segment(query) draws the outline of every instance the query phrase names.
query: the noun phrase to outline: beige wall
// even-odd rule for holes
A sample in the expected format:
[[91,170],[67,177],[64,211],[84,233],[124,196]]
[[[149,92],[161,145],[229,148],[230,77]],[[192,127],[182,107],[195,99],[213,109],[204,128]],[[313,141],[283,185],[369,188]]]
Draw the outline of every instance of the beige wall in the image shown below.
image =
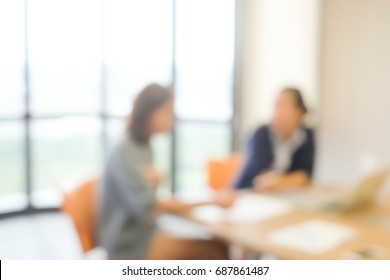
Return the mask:
[[322,114],[318,138],[319,142],[317,178],[322,181],[338,181],[347,183],[356,181],[361,175],[373,168],[383,165],[390,165],[390,0],[324,0],[321,90],[322,94],[321,107]]
[[295,84],[303,89],[310,104],[318,114],[318,152],[316,174],[316,180],[324,182],[353,183],[366,172],[376,167],[390,164],[390,0],[243,0],[246,6],[244,42],[242,98],[242,114],[241,119],[243,140],[258,123],[266,121],[272,109],[276,89],[286,84]]
[[256,127],[269,120],[274,104],[275,97],[280,89],[286,86],[295,86],[301,88],[308,102],[315,112],[319,112],[318,108],[319,92],[319,57],[321,0],[241,0],[245,7],[243,33],[242,90],[242,112],[241,121],[243,140]]
[[238,3],[241,5],[240,25],[238,30],[239,34],[238,35],[240,41],[238,45],[242,48],[239,51],[240,60],[238,61],[240,70],[239,76],[241,80],[239,91],[241,103],[240,114],[240,135],[242,139],[250,132],[259,121],[258,104],[260,103],[259,84],[260,76],[259,78],[260,66],[259,58],[260,46],[261,46],[259,37],[260,29],[258,21],[258,17],[261,6],[261,0],[243,0]]

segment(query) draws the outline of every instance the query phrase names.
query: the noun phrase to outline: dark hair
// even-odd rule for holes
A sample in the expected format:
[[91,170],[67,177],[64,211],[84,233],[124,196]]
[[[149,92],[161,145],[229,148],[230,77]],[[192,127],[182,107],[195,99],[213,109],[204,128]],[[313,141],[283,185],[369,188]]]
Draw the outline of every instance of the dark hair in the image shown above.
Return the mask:
[[143,89],[138,95],[135,99],[129,124],[127,128],[127,132],[133,136],[136,140],[143,143],[148,142],[150,137],[149,124],[149,120],[152,113],[166,102],[171,99],[172,95],[168,89],[157,84],[150,84]]
[[307,107],[303,98],[301,91],[296,88],[290,87],[286,87],[288,88],[284,88],[281,92],[283,93],[287,92],[292,94],[295,104],[299,110],[300,109],[303,113],[307,113],[308,111]]

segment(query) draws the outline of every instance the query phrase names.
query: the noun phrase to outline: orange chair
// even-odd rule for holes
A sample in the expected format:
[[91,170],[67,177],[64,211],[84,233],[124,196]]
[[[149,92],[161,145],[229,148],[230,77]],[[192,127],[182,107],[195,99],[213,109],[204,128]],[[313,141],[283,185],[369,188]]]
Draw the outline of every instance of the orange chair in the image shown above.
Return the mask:
[[62,207],[62,211],[68,215],[72,220],[76,228],[84,253],[85,253],[93,249],[97,246],[97,215],[96,186],[99,179],[92,179],[83,183],[71,192],[64,192],[64,199]]
[[223,160],[217,160],[213,159],[209,160],[208,165],[208,183],[211,188],[218,191],[233,185],[234,181],[237,177],[238,173],[241,169],[243,162],[242,156],[240,154],[234,153],[227,158]]

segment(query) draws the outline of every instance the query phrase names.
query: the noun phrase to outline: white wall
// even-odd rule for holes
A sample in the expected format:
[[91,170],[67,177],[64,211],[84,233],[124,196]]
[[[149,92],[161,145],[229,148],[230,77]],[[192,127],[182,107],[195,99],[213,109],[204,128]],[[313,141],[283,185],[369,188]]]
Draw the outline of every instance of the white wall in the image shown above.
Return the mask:
[[322,83],[322,120],[320,125],[319,146],[319,157],[317,172],[317,176],[319,180],[350,182],[356,181],[359,176],[375,166],[390,165],[390,0],[324,0],[323,51]]
[[258,19],[262,1],[256,0],[243,0],[238,3],[242,5],[240,12],[242,13],[240,18],[242,26],[239,27],[239,34],[236,35],[239,37],[241,47],[239,65],[235,66],[240,68],[241,88],[239,88],[242,94],[241,98],[240,119],[241,137],[244,138],[249,131],[253,129],[255,124],[259,122],[259,115],[258,104],[260,104],[259,82],[260,78],[259,74],[260,70],[259,54],[260,52],[260,28]]
[[274,100],[280,89],[286,86],[296,86],[302,90],[308,103],[313,110],[318,113],[319,88],[319,52],[321,0],[242,0],[246,3],[245,28],[245,33],[243,71],[242,134],[246,135],[261,123],[266,122],[270,117],[274,104]]

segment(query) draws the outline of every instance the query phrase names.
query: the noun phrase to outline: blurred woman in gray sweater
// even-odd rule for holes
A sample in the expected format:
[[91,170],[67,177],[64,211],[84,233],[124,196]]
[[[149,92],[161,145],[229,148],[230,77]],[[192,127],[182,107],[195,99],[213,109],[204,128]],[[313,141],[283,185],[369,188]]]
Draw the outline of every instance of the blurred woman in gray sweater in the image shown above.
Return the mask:
[[[174,125],[173,98],[168,89],[155,84],[151,84],[141,91],[135,100],[125,139],[113,150],[108,159],[100,186],[99,195],[99,214],[100,244],[106,249],[109,259],[146,259],[150,244],[156,229],[155,222],[155,213],[159,211],[176,211],[188,207],[195,206],[183,203],[175,199],[162,202],[156,200],[154,192],[157,176],[152,167],[152,152],[150,144],[151,137],[157,133],[172,132]],[[209,203],[217,203],[222,206],[229,206],[232,202],[232,198],[224,197]]]

